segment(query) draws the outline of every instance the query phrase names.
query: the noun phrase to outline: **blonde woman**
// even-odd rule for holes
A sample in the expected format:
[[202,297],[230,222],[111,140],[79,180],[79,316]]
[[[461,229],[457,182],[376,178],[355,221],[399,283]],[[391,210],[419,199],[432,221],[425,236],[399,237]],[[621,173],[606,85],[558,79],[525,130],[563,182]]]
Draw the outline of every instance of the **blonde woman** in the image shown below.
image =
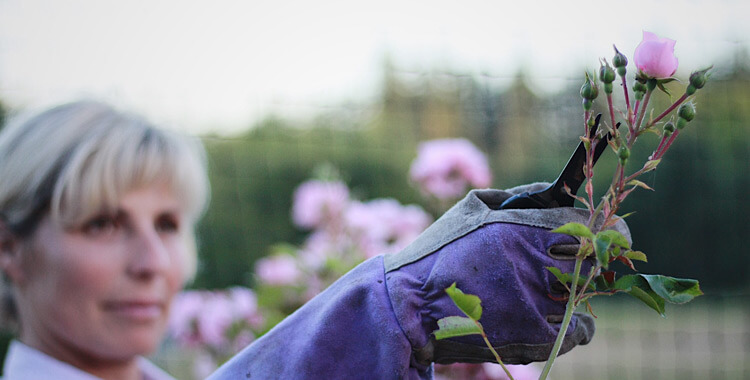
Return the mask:
[[172,378],[142,357],[154,351],[163,337],[172,298],[193,275],[196,267],[196,251],[193,228],[205,206],[208,194],[203,151],[198,143],[156,128],[142,119],[96,102],[77,102],[56,107],[6,127],[0,134],[0,266],[4,275],[6,296],[4,311],[8,320],[16,325],[19,339],[12,342],[4,366],[4,379],[140,379],[161,380]]

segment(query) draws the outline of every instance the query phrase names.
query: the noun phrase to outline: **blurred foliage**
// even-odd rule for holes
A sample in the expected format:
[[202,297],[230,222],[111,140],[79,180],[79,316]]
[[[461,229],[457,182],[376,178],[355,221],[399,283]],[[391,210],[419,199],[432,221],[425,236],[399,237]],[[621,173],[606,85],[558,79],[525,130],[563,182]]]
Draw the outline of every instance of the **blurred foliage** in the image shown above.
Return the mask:
[[[503,188],[531,181],[553,181],[577,143],[582,115],[578,91],[583,75],[555,95],[538,95],[528,86],[522,73],[515,78],[496,78],[449,72],[402,72],[386,61],[380,99],[372,104],[325,113],[311,121],[291,122],[277,116],[270,117],[243,134],[230,137],[205,136],[209,158],[213,196],[211,208],[199,227],[202,267],[193,286],[211,288],[253,283],[251,276],[254,261],[268,253],[272,245],[282,242],[299,243],[306,232],[296,229],[290,222],[290,204],[295,187],[311,176],[315,167],[326,162],[339,169],[344,179],[361,198],[392,197],[404,203],[424,202],[408,182],[407,174],[420,140],[465,136],[488,154],[495,175],[494,187]],[[750,182],[750,82],[747,54],[739,51],[729,66],[717,67],[708,85],[697,94],[698,115],[681,135],[658,170],[644,178],[656,191],[636,191],[621,212],[638,211],[628,219],[637,249],[647,252],[650,262],[640,267],[643,271],[700,279],[705,290],[747,287],[750,283],[744,273],[750,262],[742,247],[750,229],[747,189]],[[646,136],[630,162],[641,162],[654,149],[658,136]],[[610,174],[615,156],[607,152],[598,165],[599,172]],[[602,193],[610,179],[602,174],[597,187]],[[666,95],[654,97],[663,106],[670,101]],[[675,84],[676,97],[685,88]],[[600,113],[604,100],[598,99]]]
[[409,185],[407,177],[408,166],[414,152],[404,146],[390,146],[374,143],[359,131],[338,129],[330,125],[314,125],[307,128],[295,128],[273,118],[266,121],[246,134],[235,138],[205,138],[205,142],[209,157],[209,169],[212,188],[212,200],[211,207],[199,226],[199,234],[202,266],[193,287],[212,288],[253,282],[249,276],[255,260],[269,253],[270,246],[283,242],[299,244],[306,233],[291,225],[291,201],[295,188],[311,176],[321,163],[327,163],[338,169],[356,198],[365,199],[375,197],[392,197],[406,203],[414,203],[421,198]]

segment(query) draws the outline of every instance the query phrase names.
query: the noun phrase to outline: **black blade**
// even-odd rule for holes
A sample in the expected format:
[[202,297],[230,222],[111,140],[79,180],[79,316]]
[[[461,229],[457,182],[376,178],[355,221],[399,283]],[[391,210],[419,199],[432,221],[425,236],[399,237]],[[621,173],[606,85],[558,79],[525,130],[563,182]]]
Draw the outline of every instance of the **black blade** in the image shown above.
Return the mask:
[[[564,186],[567,185],[570,190],[570,193],[575,195],[585,180],[584,168],[586,160],[586,149],[583,141],[581,141],[561,173],[552,185],[552,191],[551,195],[553,199],[559,205],[551,207],[572,207],[575,200],[565,191]],[[608,145],[608,141],[611,135],[607,133],[607,136],[597,143],[594,150],[592,165],[596,163]],[[598,127],[601,115],[597,115],[594,126],[591,127],[590,136],[594,136]]]
[[[548,187],[538,192],[518,194],[508,199],[499,206],[499,209],[546,208],[563,207],[572,207],[575,202],[575,198],[571,197],[565,190],[565,184],[569,187],[571,194],[575,195],[585,180],[585,175],[583,171],[586,160],[586,150],[583,141],[579,144],[556,180]],[[608,145],[607,142],[611,136],[609,134],[596,145],[593,156],[593,164],[595,164]],[[600,122],[601,114],[596,116],[594,125],[591,127],[589,136],[595,136],[597,130]]]

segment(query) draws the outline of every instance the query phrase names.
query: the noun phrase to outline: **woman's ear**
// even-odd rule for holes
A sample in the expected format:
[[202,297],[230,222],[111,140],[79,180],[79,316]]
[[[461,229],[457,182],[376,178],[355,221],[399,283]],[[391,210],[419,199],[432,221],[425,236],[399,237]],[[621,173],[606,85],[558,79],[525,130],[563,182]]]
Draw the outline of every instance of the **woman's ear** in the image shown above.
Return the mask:
[[21,266],[21,247],[22,245],[19,237],[12,231],[8,227],[4,220],[0,220],[0,269],[9,278],[12,283],[17,284],[22,283],[24,276]]

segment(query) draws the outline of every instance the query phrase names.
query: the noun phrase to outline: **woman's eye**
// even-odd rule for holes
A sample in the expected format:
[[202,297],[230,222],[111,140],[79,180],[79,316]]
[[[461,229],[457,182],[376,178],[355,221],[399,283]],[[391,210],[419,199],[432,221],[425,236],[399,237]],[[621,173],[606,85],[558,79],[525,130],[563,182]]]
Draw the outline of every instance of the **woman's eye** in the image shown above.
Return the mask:
[[105,215],[101,215],[96,217],[85,223],[82,229],[85,234],[92,236],[101,236],[108,235],[115,232],[119,227],[119,223],[115,217]]
[[169,215],[162,215],[157,218],[156,222],[156,226],[157,231],[165,233],[171,233],[179,231],[179,220],[175,216]]

